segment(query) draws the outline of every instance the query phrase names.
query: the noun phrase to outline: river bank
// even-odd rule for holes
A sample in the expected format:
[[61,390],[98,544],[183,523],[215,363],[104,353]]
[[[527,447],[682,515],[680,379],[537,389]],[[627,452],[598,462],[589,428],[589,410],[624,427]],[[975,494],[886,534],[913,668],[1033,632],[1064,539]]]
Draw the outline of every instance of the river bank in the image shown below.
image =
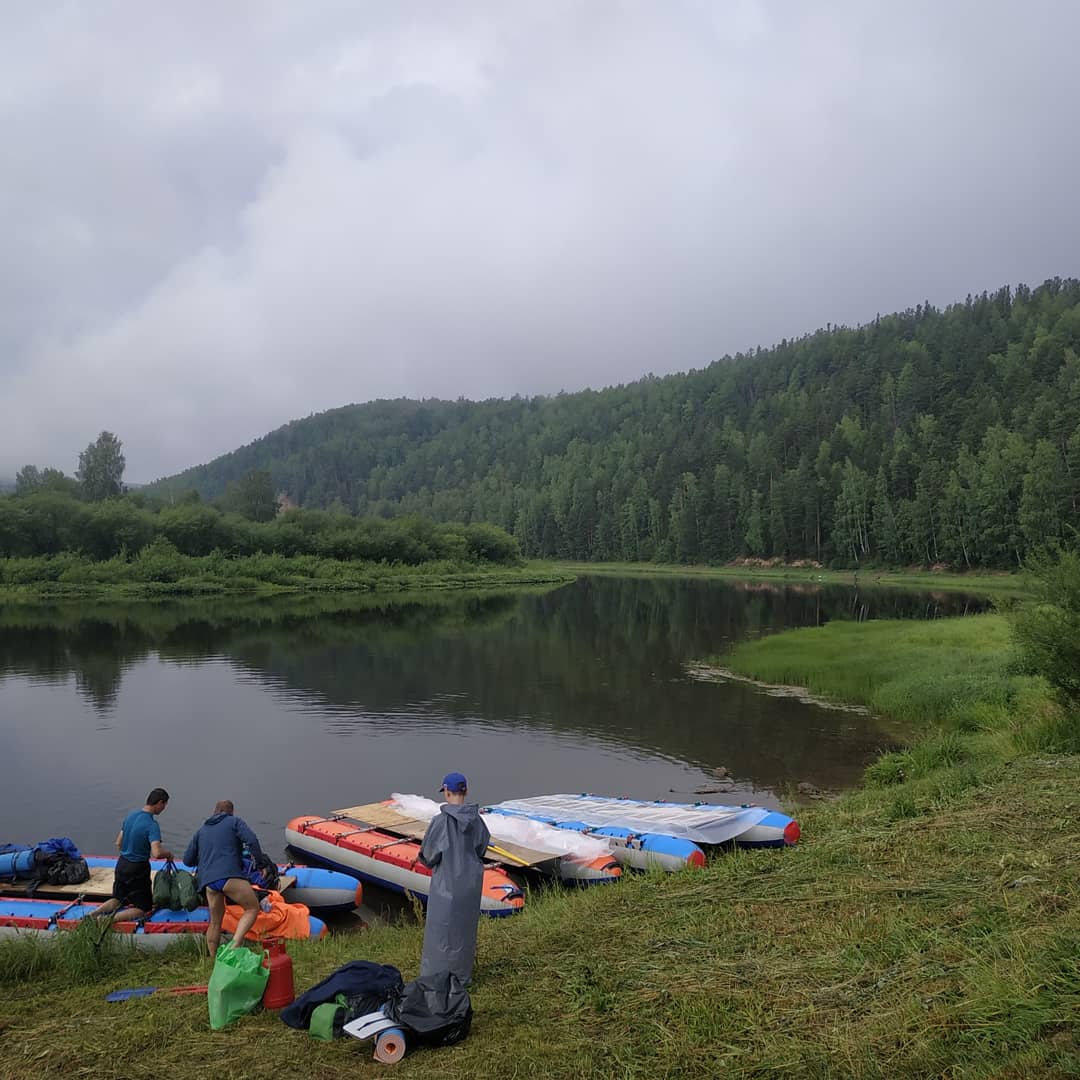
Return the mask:
[[862,587],[895,587],[909,589],[963,591],[990,596],[1019,596],[1029,590],[1023,575],[997,571],[973,572],[966,574],[932,571],[922,568],[870,570],[832,570],[806,565],[767,565],[746,560],[723,566],[639,563],[590,563],[559,561],[546,564],[577,574],[597,574],[699,577],[801,583],[834,584]]
[[[804,839],[791,850],[720,854],[702,872],[628,878],[617,886],[531,896],[523,916],[482,923],[472,995],[476,1018],[470,1039],[451,1049],[410,1053],[396,1069],[402,1077],[900,1076],[1015,1077],[1070,1075],[1080,1068],[1075,1022],[1080,1016],[1080,833],[1075,813],[1080,757],[1062,754],[1076,726],[1054,706],[1042,681],[1015,673],[1003,619],[982,617],[931,623],[827,624],[742,645],[718,662],[752,677],[795,683],[903,720],[912,730],[909,747],[871,765],[864,788],[799,812]],[[381,1074],[366,1045],[315,1042],[262,1012],[212,1035],[201,999],[162,997],[106,1006],[103,995],[122,986],[186,984],[205,980],[211,968],[207,957],[132,958],[103,973],[0,947],[0,984],[5,1002],[0,1076],[151,1077],[166,1064],[179,1075],[274,1078],[292,1072],[330,1078]],[[361,958],[396,964],[407,979],[417,972],[422,929],[401,925],[292,946],[298,987],[309,986],[342,962]]]
[[71,600],[115,601],[289,595],[374,594],[504,588],[559,584],[573,581],[574,574],[546,564],[529,563],[518,566],[442,561],[413,566],[361,560],[340,560],[309,556],[257,555],[229,557],[219,553],[203,556],[187,556],[171,553],[166,560],[143,559],[96,562],[73,555],[0,560],[0,604],[26,604]]

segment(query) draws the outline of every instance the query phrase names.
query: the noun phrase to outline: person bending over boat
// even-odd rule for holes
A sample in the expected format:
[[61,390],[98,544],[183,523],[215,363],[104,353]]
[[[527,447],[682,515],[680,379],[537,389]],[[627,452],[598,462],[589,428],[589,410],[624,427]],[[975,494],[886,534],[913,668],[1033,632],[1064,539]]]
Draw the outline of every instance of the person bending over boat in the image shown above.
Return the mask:
[[120,854],[117,860],[111,898],[96,910],[95,916],[113,915],[114,922],[146,917],[153,907],[150,859],[172,859],[172,853],[162,847],[160,826],[156,819],[166,808],[170,795],[162,788],[153,788],[141,810],[133,810],[125,817],[115,842]]
[[211,957],[215,956],[220,942],[226,899],[242,907],[243,911],[233,935],[232,944],[238,948],[252,927],[259,913],[259,901],[242,868],[245,843],[256,862],[262,858],[262,850],[256,835],[245,822],[234,813],[234,803],[230,800],[222,800],[216,803],[214,812],[195,833],[184,854],[183,863],[197,868],[196,884],[200,891],[205,888],[210,915],[206,938]]
[[463,774],[454,771],[445,776],[440,789],[447,801],[428,825],[418,858],[433,871],[427,906],[420,972],[421,978],[449,970],[457,975],[463,985],[469,984],[474,962],[484,874],[483,857],[490,840],[489,830],[481,818],[477,803],[466,803],[467,782]]

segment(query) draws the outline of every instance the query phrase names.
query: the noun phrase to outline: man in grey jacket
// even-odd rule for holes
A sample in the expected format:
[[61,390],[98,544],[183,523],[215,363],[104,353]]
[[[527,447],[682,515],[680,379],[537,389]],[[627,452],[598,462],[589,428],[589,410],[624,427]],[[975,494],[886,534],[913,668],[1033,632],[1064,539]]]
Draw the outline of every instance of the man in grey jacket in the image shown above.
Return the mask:
[[233,937],[234,948],[240,946],[256,920],[259,910],[258,898],[243,871],[243,848],[246,843],[253,858],[258,861],[262,855],[261,847],[255,834],[245,822],[234,814],[234,803],[230,800],[221,800],[216,804],[214,812],[195,833],[184,854],[183,863],[197,868],[197,887],[201,890],[205,888],[210,914],[206,938],[211,957],[215,956],[220,942],[226,898],[244,909]]
[[466,803],[467,781],[462,773],[452,772],[444,778],[441,790],[447,800],[426,830],[418,858],[433,871],[427,906],[420,976],[430,976],[442,971],[454,972],[465,986],[470,980],[474,961],[484,873],[483,858],[490,841],[488,828],[481,818],[477,804]]

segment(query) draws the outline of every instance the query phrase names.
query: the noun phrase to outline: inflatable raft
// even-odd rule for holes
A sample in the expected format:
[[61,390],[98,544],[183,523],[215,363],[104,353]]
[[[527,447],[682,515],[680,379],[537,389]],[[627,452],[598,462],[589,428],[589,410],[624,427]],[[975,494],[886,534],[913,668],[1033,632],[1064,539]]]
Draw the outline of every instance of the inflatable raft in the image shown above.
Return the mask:
[[[72,929],[101,905],[94,903],[0,897],[0,938],[22,936],[53,937],[59,932]],[[142,923],[130,922],[113,924],[111,939],[118,944],[129,944],[136,948],[159,951],[178,941],[205,933],[209,922],[209,910],[203,906],[190,912],[158,910]],[[327,933],[327,926],[315,916],[308,914],[304,938],[319,939]],[[249,936],[248,940],[258,940]]]
[[554,827],[584,834],[607,841],[611,856],[620,864],[635,869],[644,870],[654,867],[668,871],[673,871],[705,865],[705,854],[698,845],[689,840],[657,833],[642,833],[618,826],[592,827],[580,820],[560,820],[546,814],[528,814],[523,811],[496,805],[483,808],[483,814],[525,818]]
[[[783,813],[762,807],[638,800],[591,795],[558,794],[510,800],[485,808],[485,812],[526,815],[558,826],[587,832],[591,835],[607,835],[626,843],[627,850],[641,852],[631,858],[623,856],[631,866],[648,860],[644,837],[650,837],[659,864],[675,869],[679,864],[679,853],[687,850],[678,843],[715,845],[733,842],[742,848],[781,847],[796,843],[801,834],[798,822]],[[699,865],[704,860],[687,851],[686,864]],[[618,849],[613,848],[614,857],[621,858]]]
[[[292,819],[285,827],[286,842],[306,859],[401,893],[412,893],[426,904],[431,880],[431,871],[418,860],[421,843],[336,816],[329,818],[307,815]],[[511,915],[521,910],[525,903],[522,891],[502,870],[485,866],[480,913],[495,917]]]
[[[286,864],[278,866],[279,873],[295,879],[295,883],[286,888],[282,895],[288,903],[303,904],[313,911],[326,914],[352,910],[362,903],[362,884],[355,877],[323,868]],[[87,856],[87,866],[115,868],[116,858],[111,856]],[[155,871],[160,870],[165,864],[163,860],[151,860],[151,868]],[[180,869],[195,870],[176,860],[175,865]]]
[[[565,884],[582,886],[611,883],[619,880],[623,870],[605,841],[581,834],[572,836],[534,818],[508,815],[496,815],[485,819],[491,837],[487,857],[494,862],[555,877]],[[421,840],[431,820],[440,813],[440,804],[423,796],[395,793],[392,798],[381,803],[351,808],[341,813],[397,835]]]

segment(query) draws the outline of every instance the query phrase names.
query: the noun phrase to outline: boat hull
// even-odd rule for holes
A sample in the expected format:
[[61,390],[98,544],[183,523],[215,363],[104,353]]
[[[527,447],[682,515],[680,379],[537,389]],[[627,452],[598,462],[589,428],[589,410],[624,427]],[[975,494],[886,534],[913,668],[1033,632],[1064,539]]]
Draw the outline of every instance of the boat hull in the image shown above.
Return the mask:
[[554,827],[583,833],[595,838],[608,839],[611,856],[622,866],[638,870],[661,869],[670,872],[704,865],[705,857],[702,849],[690,841],[667,835],[651,833],[638,833],[617,826],[591,827],[582,821],[562,820],[543,814],[530,814],[497,806],[484,808],[484,813],[525,817]]
[[[311,911],[330,914],[352,910],[362,904],[362,886],[355,877],[323,868],[287,864],[278,866],[279,873],[295,877],[295,883],[281,893],[283,897],[290,904],[298,903],[307,906]],[[109,856],[87,856],[87,862],[90,867],[100,866],[115,868],[116,858]],[[165,864],[163,860],[151,860],[151,868],[156,871],[161,869]],[[178,869],[195,870],[180,862],[175,862]]]
[[[679,868],[679,854],[685,852],[687,864],[700,865],[704,860],[699,847],[696,854],[684,843],[712,845],[731,843],[741,847],[780,847],[792,845],[801,837],[798,823],[787,815],[761,807],[637,800],[604,796],[559,794],[510,800],[483,809],[485,813],[519,814],[563,828],[577,829],[592,835],[610,835],[636,854],[626,856],[630,865],[650,862],[648,847],[653,847],[656,863],[667,868]],[[646,846],[645,837],[655,838],[655,843]]]
[[[0,938],[27,936],[50,939],[72,929],[101,906],[97,903],[69,903],[62,901],[1,897],[0,902]],[[141,924],[130,922],[114,924],[108,938],[114,945],[159,951],[176,942],[205,934],[209,921],[209,909],[202,907],[190,912],[159,910]],[[308,915],[307,939],[319,939],[327,933],[326,924],[316,916]]]
[[[376,829],[363,828],[346,820],[321,818],[310,815],[292,819],[285,827],[286,843],[309,861],[401,893],[414,895],[426,905],[431,883],[430,870],[418,861],[420,844]],[[485,871],[480,912],[493,918],[514,914],[524,906],[524,896],[519,887],[501,871],[487,866]]]

